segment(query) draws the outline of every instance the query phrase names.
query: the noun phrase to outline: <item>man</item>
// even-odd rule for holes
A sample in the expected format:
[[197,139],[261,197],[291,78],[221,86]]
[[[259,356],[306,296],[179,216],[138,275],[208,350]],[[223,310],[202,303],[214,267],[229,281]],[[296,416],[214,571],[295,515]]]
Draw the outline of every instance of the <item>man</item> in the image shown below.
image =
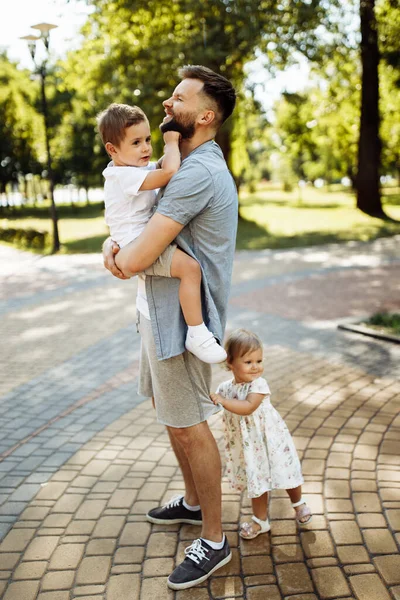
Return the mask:
[[[147,518],[150,522],[163,524],[186,523],[202,525],[201,537],[187,549],[185,559],[168,578],[168,587],[177,590],[190,588],[204,581],[215,571],[231,560],[230,547],[222,530],[221,515],[221,464],[217,446],[206,419],[220,409],[210,401],[211,368],[185,350],[186,327],[180,309],[178,295],[179,280],[163,277],[139,277],[137,305],[139,324],[142,341],[139,393],[154,397],[158,421],[166,426],[184,478],[185,495],[163,506],[149,511]],[[237,227],[237,191],[219,147],[213,140],[217,131],[234,109],[236,97],[233,87],[227,79],[205,67],[189,65],[180,70],[181,81],[169,99],[163,102],[166,114],[161,127],[162,132],[172,130],[181,133],[182,165],[165,189],[156,211],[139,237],[133,242],[136,246],[134,271],[138,273],[150,266],[173,240],[187,253],[197,259],[201,266],[204,321],[220,343],[224,333]],[[103,248],[105,266],[117,277],[124,278],[113,261],[118,248],[109,238]]]

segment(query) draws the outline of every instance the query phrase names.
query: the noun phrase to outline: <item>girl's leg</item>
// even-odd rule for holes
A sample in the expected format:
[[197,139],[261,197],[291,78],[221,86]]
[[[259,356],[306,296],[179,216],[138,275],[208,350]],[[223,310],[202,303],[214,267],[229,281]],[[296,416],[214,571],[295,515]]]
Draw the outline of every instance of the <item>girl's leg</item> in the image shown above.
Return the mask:
[[[308,507],[305,511],[305,504],[306,506],[305,500],[303,503],[293,508],[297,512],[296,516],[299,524],[305,524],[311,521],[311,513]],[[293,505],[297,503],[302,499],[302,489],[300,485],[295,488],[289,489],[286,490]]]
[[[262,521],[267,521],[268,515],[268,492],[266,492],[260,496],[256,498],[252,498],[252,503],[253,515]],[[251,539],[257,535],[262,528],[260,524],[252,520],[251,522],[243,523],[241,527],[240,532],[241,537]]]
[[[252,507],[254,516],[255,516],[261,520],[265,521],[268,516],[268,497],[270,493],[266,492],[260,496],[256,498],[252,498]],[[261,527],[255,523],[255,527],[259,529]]]
[[201,302],[201,271],[199,263],[180,249],[177,249],[174,253],[171,265],[171,276],[180,279],[179,298],[185,321],[188,326],[197,326],[202,324],[203,320]]

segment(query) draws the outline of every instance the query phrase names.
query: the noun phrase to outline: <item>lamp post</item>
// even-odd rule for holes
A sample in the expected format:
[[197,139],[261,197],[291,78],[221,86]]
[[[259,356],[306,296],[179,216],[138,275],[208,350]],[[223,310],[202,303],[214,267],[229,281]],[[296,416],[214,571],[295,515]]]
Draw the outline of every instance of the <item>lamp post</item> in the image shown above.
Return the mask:
[[[37,72],[40,76],[41,86],[41,93],[42,111],[44,120],[45,138],[46,151],[47,173],[49,183],[50,199],[50,213],[53,226],[53,240],[52,253],[56,253],[60,248],[60,242],[59,237],[57,212],[54,197],[54,178],[52,169],[49,136],[49,128],[48,111],[45,86],[46,86],[46,77],[47,73],[46,69],[49,50],[50,35],[50,31],[58,26],[46,23],[41,23],[31,27],[40,31],[40,36],[29,35],[19,38],[27,41],[30,53]],[[45,47],[46,53],[45,57],[39,65],[35,60],[38,39],[42,40]]]

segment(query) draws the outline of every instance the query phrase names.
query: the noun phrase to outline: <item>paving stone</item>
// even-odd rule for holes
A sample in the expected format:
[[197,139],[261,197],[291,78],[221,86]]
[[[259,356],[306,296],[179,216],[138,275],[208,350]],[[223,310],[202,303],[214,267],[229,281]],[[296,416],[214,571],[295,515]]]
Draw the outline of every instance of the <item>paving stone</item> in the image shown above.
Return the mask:
[[400,584],[400,557],[397,553],[397,555],[387,556],[381,556],[374,558],[374,563],[382,577],[387,585],[393,585]]
[[[93,585],[91,586],[79,586],[74,588],[73,591],[73,595],[78,597],[85,596],[86,598],[90,595],[93,599],[93,595],[101,594],[104,593],[106,585]],[[97,599],[98,600],[98,596]]]
[[150,523],[127,523],[123,529],[120,539],[120,546],[133,545],[143,545],[147,542],[151,529]]
[[72,544],[64,544],[56,548],[56,549],[50,560],[49,569],[52,570],[73,569],[77,568],[82,558],[84,550],[84,544]]
[[70,590],[72,587],[75,575],[75,571],[56,571],[46,574],[43,579],[41,583],[41,588],[43,591],[54,590]]
[[243,597],[243,583],[239,577],[213,577],[211,580],[211,593],[214,598],[218,599],[222,599],[227,597],[231,598],[236,597]]
[[350,583],[357,599],[358,600],[390,600],[390,596],[378,575],[374,574],[363,574],[350,577]]
[[319,594],[322,599],[335,599],[346,596],[351,592],[345,578],[339,567],[322,567],[317,569],[312,569],[312,577]]
[[63,494],[68,486],[68,483],[64,482],[50,482],[43,485],[41,489],[36,496],[36,500],[58,500]]
[[69,600],[70,596],[68,591],[49,591],[51,592],[46,592],[40,593],[38,597],[37,596],[37,600]]
[[334,548],[331,537],[328,532],[322,531],[313,532],[313,531],[301,533],[301,537],[303,548],[305,553],[308,558],[316,557],[329,556],[334,556]]
[[393,538],[389,530],[382,529],[369,529],[362,532],[368,549],[372,554],[388,554],[397,552],[397,548]]
[[[149,578],[143,579],[140,594],[140,600],[154,600],[154,598],[159,598],[165,600],[171,600],[174,598],[174,594],[171,590],[167,588],[167,578],[163,577],[156,578]],[[207,600],[208,592],[205,590],[195,590],[195,594],[199,593],[203,594],[203,598],[199,600]],[[115,600],[127,600],[126,596],[121,596],[121,598],[116,597]],[[106,600],[114,600],[112,597],[111,598]],[[196,600],[195,595],[192,600]],[[204,597],[204,591],[207,595]],[[188,595],[186,591],[184,595]]]
[[123,527],[125,522],[125,518],[121,516],[103,516],[98,520],[93,533],[93,538],[109,538],[118,537]]
[[359,513],[368,512],[381,512],[381,505],[379,500],[379,496],[375,493],[361,492],[355,492],[353,495],[353,499],[356,511]]
[[31,560],[48,560],[51,556],[55,549],[58,543],[59,538],[56,536],[40,536],[33,539],[26,550],[24,555],[24,559],[28,561]]
[[3,600],[35,600],[39,589],[39,581],[22,581],[20,582],[13,582],[7,587]]
[[325,483],[325,494],[324,494],[326,498],[350,498],[350,486],[347,481],[333,480],[326,480]]
[[264,600],[268,597],[268,600],[281,600],[281,595],[279,589],[276,585],[266,585],[264,586],[260,586],[252,587],[248,588],[247,595],[248,600]]
[[119,548],[116,552],[114,556],[114,564],[128,564],[137,563],[141,564],[143,561],[145,550],[145,548],[140,546],[126,546],[128,547]]
[[0,553],[15,552],[19,552],[24,551],[30,542],[33,537],[35,533],[35,529],[12,529],[7,535],[3,541],[0,545]]
[[313,591],[313,586],[306,567],[303,563],[293,563],[291,564],[282,564],[276,566],[276,572],[279,585],[284,595],[305,593]]
[[370,561],[369,555],[363,546],[353,546],[337,546],[337,550],[340,562],[344,564],[369,563]]
[[50,512],[57,513],[75,513],[81,503],[83,502],[84,498],[81,494],[64,494],[56,503]]
[[[395,531],[399,531],[400,529],[400,509],[398,510],[388,510],[386,511],[386,515],[388,519],[390,525]],[[0,549],[1,551],[1,546]]]
[[107,503],[103,500],[85,500],[80,506],[75,516],[75,519],[80,520],[91,519],[95,520],[99,518],[103,511]]
[[383,515],[379,513],[378,514],[374,513],[365,513],[361,514],[357,517],[359,525],[362,529],[371,528],[383,528],[387,527],[386,521]]
[[[43,575],[47,568],[47,561],[33,561],[31,562],[23,562],[18,566],[13,575],[13,580],[21,580],[40,579]],[[3,562],[0,557],[0,566],[3,567]]]
[[174,559],[165,557],[167,558],[149,558],[144,561],[143,566],[143,577],[154,577],[167,576],[174,570],[175,566]]
[[303,552],[300,545],[296,544],[283,544],[285,545],[275,546],[272,553],[273,559],[276,564],[281,563],[291,563],[305,560],[304,559]]
[[344,573],[347,575],[354,575],[364,573],[375,573],[376,571],[375,567],[371,564],[361,563],[357,564],[349,564],[344,566]]
[[[107,587],[107,600],[139,600],[140,584],[140,576],[135,574],[122,574],[120,575],[111,575]],[[145,600],[150,599],[148,595]],[[157,597],[161,598],[164,597],[160,595]]]
[[77,571],[76,583],[81,585],[100,584],[104,584],[108,579],[109,572],[111,567],[111,561],[110,557],[102,556],[98,556],[94,557],[87,557],[82,560]]
[[362,544],[362,539],[358,525],[354,522],[344,521],[336,521],[331,523],[331,528],[333,539],[336,544]]
[[11,570],[13,569],[18,562],[20,558],[20,554],[18,553],[1,553],[0,556],[0,564],[2,569]]
[[147,543],[146,550],[146,555],[148,558],[155,557],[163,557],[174,556],[176,551],[177,541],[177,536],[173,533],[161,532],[163,533],[152,533],[149,538]]

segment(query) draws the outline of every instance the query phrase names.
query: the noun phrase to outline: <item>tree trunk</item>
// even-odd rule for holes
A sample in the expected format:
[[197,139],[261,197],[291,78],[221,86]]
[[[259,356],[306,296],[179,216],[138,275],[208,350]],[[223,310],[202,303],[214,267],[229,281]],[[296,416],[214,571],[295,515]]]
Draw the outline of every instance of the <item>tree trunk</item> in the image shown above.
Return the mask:
[[377,23],[375,13],[375,0],[360,0],[361,46],[362,80],[361,107],[360,133],[358,155],[357,194],[357,207],[366,214],[381,218],[387,218],[382,208],[380,193],[380,185],[379,178],[380,174],[381,144],[379,136],[379,125],[380,121],[379,108],[379,76],[378,72],[379,58]]

